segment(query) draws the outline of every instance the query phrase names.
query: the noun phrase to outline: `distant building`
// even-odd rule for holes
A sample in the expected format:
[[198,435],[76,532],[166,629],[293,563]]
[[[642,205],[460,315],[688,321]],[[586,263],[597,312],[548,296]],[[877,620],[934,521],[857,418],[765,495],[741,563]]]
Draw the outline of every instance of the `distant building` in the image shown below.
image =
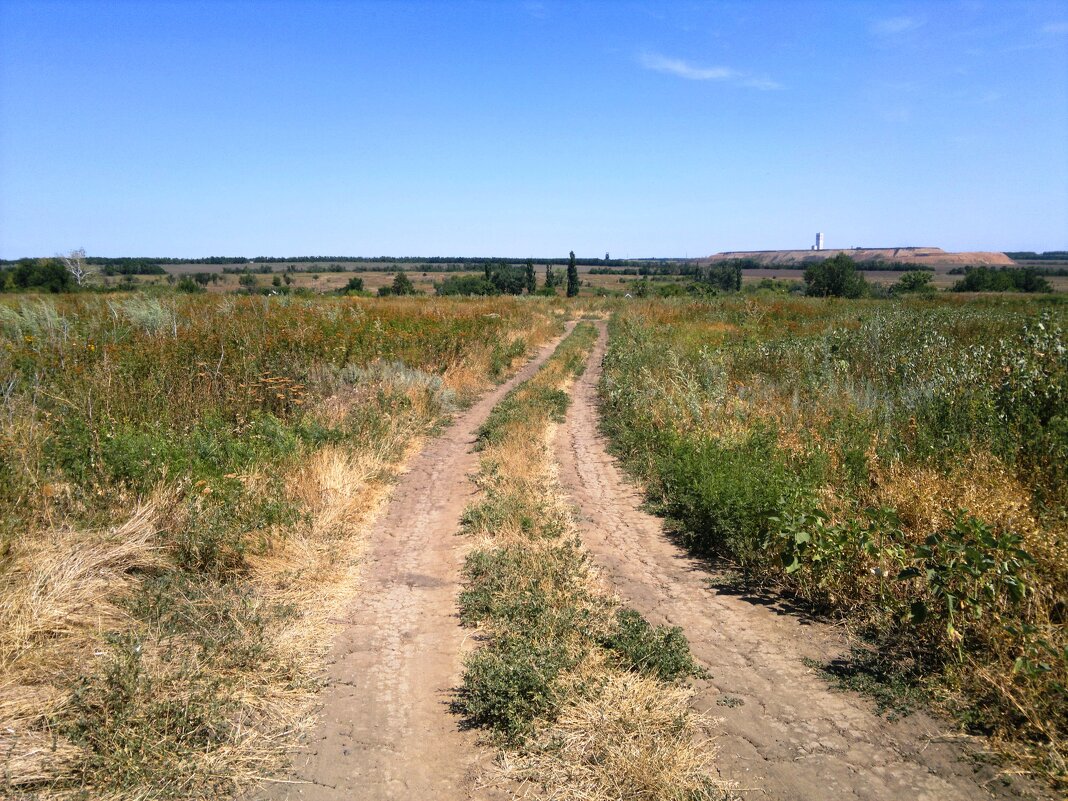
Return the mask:
[[814,249],[818,251],[823,250],[824,242],[824,236],[821,232],[816,234],[816,243]]

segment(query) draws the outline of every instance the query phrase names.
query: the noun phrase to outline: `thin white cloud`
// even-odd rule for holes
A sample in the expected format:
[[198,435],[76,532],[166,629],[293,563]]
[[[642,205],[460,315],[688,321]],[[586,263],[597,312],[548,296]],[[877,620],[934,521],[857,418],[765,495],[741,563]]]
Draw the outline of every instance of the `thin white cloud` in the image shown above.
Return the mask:
[[642,53],[639,58],[640,65],[650,70],[679,77],[688,80],[726,82],[750,88],[762,90],[772,90],[781,88],[781,84],[769,79],[755,76],[727,67],[719,66],[707,67],[695,65],[680,59],[671,58],[655,53]]
[[529,0],[521,5],[525,11],[529,16],[542,21],[548,17],[548,9],[544,3],[536,0]]
[[640,58],[641,63],[645,68],[655,71],[674,75],[690,80],[706,81],[711,80],[715,81],[728,80],[738,76],[737,71],[724,67],[697,67],[679,59],[674,59],[651,53],[643,53]]
[[1049,23],[1043,26],[1042,33],[1058,35],[1068,34],[1068,21],[1058,21]]
[[896,36],[920,28],[924,24],[924,20],[915,17],[905,16],[877,19],[870,26],[872,33],[882,36]]

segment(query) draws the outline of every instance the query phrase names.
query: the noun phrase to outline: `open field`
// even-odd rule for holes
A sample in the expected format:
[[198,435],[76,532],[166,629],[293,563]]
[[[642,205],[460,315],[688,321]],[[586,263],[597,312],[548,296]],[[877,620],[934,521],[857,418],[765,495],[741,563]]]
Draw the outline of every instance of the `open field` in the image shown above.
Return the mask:
[[[336,292],[347,284],[351,277],[359,277],[364,281],[365,289],[372,293],[392,283],[396,270],[382,269],[368,270],[365,264],[357,271],[333,272],[315,268],[328,266],[308,263],[282,262],[268,265],[274,272],[267,274],[252,272],[258,288],[270,287],[275,273],[280,274],[291,264],[299,270],[291,273],[291,289],[303,289],[319,293]],[[610,293],[627,293],[630,285],[642,278],[637,275],[626,275],[617,267],[617,272],[591,274],[592,265],[578,265],[583,295],[596,295],[601,289]],[[223,272],[224,267],[233,270],[247,265],[167,265],[167,273],[178,276],[208,273],[219,279],[207,285],[208,292],[231,292],[240,290],[239,274]],[[479,275],[482,271],[473,269],[454,272],[436,272],[421,270],[418,265],[400,264],[396,268],[406,272],[419,292],[433,294],[435,285],[451,275]],[[803,269],[781,265],[764,268],[743,270],[743,280],[747,285],[768,278],[786,281],[802,281]],[[931,285],[938,290],[949,290],[961,277],[948,272],[960,265],[956,262],[933,262]],[[885,286],[893,285],[903,275],[903,271],[877,270],[863,270],[863,263],[858,263],[858,269],[870,283]],[[1056,292],[1068,292],[1068,276],[1048,276],[1048,280]],[[166,285],[164,276],[134,276],[137,284]],[[545,264],[535,264],[539,284],[544,281]],[[1058,267],[1058,263],[1034,262],[1038,268]],[[557,265],[553,268],[559,275],[564,271]],[[670,280],[670,276],[660,276],[660,280]],[[120,279],[114,276],[111,281],[117,284]]]
[[[875,799],[1051,798],[1064,781],[1068,508],[1068,312],[1060,297],[1008,295],[843,301],[740,292],[699,301],[591,298],[595,286],[626,287],[636,276],[590,275],[584,298],[372,298],[137,291],[0,298],[0,794],[14,798],[348,798],[362,789],[375,798],[499,799],[511,797],[661,801],[728,797],[736,785],[775,801],[853,796]],[[641,486],[627,485],[609,448]]]
[[414,300],[286,299],[123,295],[111,299],[82,295],[1,303],[0,528],[0,791],[5,797],[216,798],[247,786],[279,769],[294,734],[309,724],[324,655],[330,647],[329,618],[351,598],[366,529],[406,455],[444,419],[559,329],[559,322],[546,303]]
[[732,565],[750,586],[773,587],[850,624],[866,644],[836,672],[853,687],[895,685],[901,693],[884,700],[891,708],[922,696],[935,699],[970,731],[993,735],[1004,749],[1038,773],[1064,779],[1068,648],[1064,627],[1064,600],[1068,595],[1068,473],[1068,347],[1063,304],[1002,298],[971,302],[954,299],[897,303],[729,300],[717,303],[633,304],[616,316],[601,389],[608,428],[621,454],[694,550]]

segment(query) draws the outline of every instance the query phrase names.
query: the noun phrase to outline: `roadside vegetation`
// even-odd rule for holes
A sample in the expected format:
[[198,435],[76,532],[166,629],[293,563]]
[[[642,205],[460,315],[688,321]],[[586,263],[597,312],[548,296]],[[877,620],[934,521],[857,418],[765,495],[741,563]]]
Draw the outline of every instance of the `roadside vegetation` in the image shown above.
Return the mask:
[[721,798],[724,790],[709,778],[712,753],[707,722],[688,709],[689,690],[681,681],[699,672],[680,629],[653,626],[607,594],[593,573],[556,480],[550,451],[553,424],[562,421],[569,399],[566,389],[582,371],[596,339],[596,328],[581,322],[537,375],[513,391],[494,409],[479,435],[481,498],[465,512],[464,531],[475,543],[466,561],[460,606],[463,623],[477,628],[482,646],[468,656],[456,707],[471,724],[483,728],[506,752],[504,774],[539,788],[555,799],[669,799],[676,801]]
[[290,298],[71,294],[10,299],[0,303],[0,730],[0,795],[9,798],[216,798],[248,787],[278,768],[309,714],[329,633],[327,620],[349,596],[363,531],[406,453],[450,414],[561,327],[543,302],[408,299]]
[[601,389],[605,426],[620,454],[694,550],[734,565],[748,584],[774,586],[825,613],[848,620],[862,638],[844,680],[912,691],[956,715],[967,730],[990,735],[1020,765],[1065,786],[1068,655],[1068,311],[1054,300],[903,298],[896,302],[735,296],[714,302],[652,301],[629,304],[614,317]]

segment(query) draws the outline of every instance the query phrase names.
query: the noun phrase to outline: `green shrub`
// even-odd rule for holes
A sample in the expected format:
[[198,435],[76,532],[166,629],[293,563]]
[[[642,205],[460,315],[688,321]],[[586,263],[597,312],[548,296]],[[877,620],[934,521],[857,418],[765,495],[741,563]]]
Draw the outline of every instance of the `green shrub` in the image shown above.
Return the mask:
[[854,260],[847,255],[840,253],[832,257],[811,265],[805,269],[804,280],[806,287],[806,294],[817,297],[834,297],[857,298],[864,296],[869,289],[862,273],[858,272]]
[[638,613],[631,609],[619,609],[616,614],[616,627],[602,642],[603,646],[614,652],[622,663],[629,669],[655,676],[663,681],[670,682],[693,675],[700,675],[702,671],[692,658],[688,643],[680,627],[659,626],[654,628]]
[[459,708],[471,724],[488,728],[504,741],[511,744],[521,743],[530,733],[535,719],[550,716],[558,707],[560,699],[558,681],[561,672],[573,666],[565,650],[554,644],[536,644],[524,637],[509,637],[496,641],[492,648],[483,648],[473,653],[465,662],[464,680],[458,701]]
[[693,440],[686,438],[671,438],[657,451],[656,462],[667,514],[685,525],[687,539],[694,548],[703,553],[730,556],[749,566],[755,566],[771,532],[771,518],[780,511],[780,499],[794,487],[794,480],[785,460],[777,449],[774,435],[767,431],[756,431],[745,441],[736,445],[726,445],[713,440]]

